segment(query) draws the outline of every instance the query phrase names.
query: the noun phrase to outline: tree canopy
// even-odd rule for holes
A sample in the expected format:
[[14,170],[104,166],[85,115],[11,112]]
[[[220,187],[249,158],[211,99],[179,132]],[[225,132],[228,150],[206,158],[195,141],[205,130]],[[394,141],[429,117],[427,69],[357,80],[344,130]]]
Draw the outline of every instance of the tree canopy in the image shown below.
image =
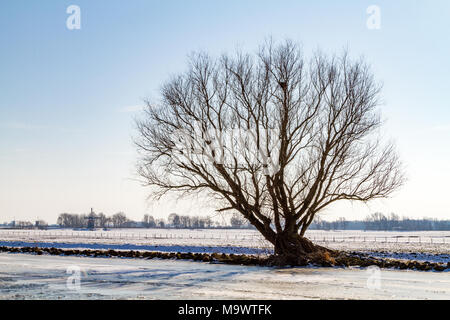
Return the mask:
[[158,198],[170,191],[186,193],[207,192],[217,203],[219,211],[232,210],[239,213],[259,230],[281,252],[296,241],[297,236],[302,237],[317,213],[338,200],[366,201],[387,197],[403,183],[404,179],[400,161],[392,143],[382,143],[378,129],[382,123],[379,110],[381,86],[375,81],[369,66],[362,60],[351,60],[346,52],[339,56],[316,53],[309,59],[305,59],[299,46],[289,40],[278,45],[268,40],[255,55],[239,53],[214,58],[205,53],[194,54],[190,57],[188,70],[172,78],[162,86],[160,103],[147,102],[145,116],[137,120],[138,136],[136,143],[140,155],[138,169],[145,185],[153,187],[153,195]]

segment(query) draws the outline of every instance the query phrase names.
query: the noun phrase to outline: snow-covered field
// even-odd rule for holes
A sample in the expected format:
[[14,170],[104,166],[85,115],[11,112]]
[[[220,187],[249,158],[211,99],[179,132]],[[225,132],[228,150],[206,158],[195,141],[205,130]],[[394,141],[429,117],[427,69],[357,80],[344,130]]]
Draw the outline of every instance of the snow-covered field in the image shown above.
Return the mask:
[[[223,265],[186,261],[72,257],[0,253],[0,299],[450,299],[450,277],[448,272],[426,272],[391,270],[379,270],[352,268],[341,269],[337,268],[273,268]],[[80,270],[79,286],[77,286],[74,270]]]
[[[52,230],[45,231],[29,230],[0,230],[0,245],[33,246],[52,246],[62,248],[77,248],[129,250],[143,250],[207,252],[242,253],[268,253],[272,252],[272,246],[260,236],[256,230],[208,229],[119,229],[107,231],[98,230],[94,231]],[[332,248],[350,251],[384,251],[402,253],[417,253],[450,255],[450,232],[409,232],[345,231],[321,231],[311,230],[305,235],[316,243]]]
[[[0,253],[0,299],[222,299],[440,299],[450,299],[450,277],[448,272],[427,272],[396,270],[377,270],[353,268],[285,268],[281,269],[250,266],[221,265],[177,260],[152,260],[109,258],[96,258]],[[25,246],[154,251],[177,252],[214,252],[264,254],[271,253],[273,247],[261,238],[257,232],[252,230],[229,230],[123,229],[107,231],[75,231],[66,229],[42,231],[32,230],[0,230],[0,246]],[[314,241],[327,247],[353,251],[372,252],[377,251],[378,256],[446,263],[450,261],[450,232],[373,232],[351,231],[309,231],[307,236]],[[79,268],[81,277],[80,289],[76,290],[66,284],[71,274],[66,273],[69,267]],[[381,287],[370,285],[374,278],[380,280]]]

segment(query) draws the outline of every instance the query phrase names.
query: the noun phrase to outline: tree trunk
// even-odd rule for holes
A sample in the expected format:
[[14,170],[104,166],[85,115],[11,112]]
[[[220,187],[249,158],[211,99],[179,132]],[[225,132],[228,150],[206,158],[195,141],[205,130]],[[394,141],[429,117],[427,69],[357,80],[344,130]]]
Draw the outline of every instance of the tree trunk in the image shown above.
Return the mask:
[[315,262],[327,260],[330,252],[329,250],[321,246],[313,244],[311,241],[304,237],[300,236],[297,232],[293,231],[290,232],[284,231],[281,233],[277,234],[274,246],[276,259],[275,260],[277,265],[305,265],[311,262]]
[[323,263],[327,264],[330,260],[330,255],[333,251],[319,245],[314,244],[308,239],[300,235],[295,225],[292,221],[286,221],[285,229],[280,232],[276,232],[268,225],[264,225],[256,221],[250,221],[267,240],[274,245],[274,256],[272,256],[271,260],[274,265],[284,266],[287,265],[305,265],[309,263]]
[[299,256],[308,254],[317,251],[317,247],[309,240],[306,238],[302,237],[295,232],[291,233],[284,231],[277,235],[275,245],[275,254],[283,255],[290,254],[298,255]]

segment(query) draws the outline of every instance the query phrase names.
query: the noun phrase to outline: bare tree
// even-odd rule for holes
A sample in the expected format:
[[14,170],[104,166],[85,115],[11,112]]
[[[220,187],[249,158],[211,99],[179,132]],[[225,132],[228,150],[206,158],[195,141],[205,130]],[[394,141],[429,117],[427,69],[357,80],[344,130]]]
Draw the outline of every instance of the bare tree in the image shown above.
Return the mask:
[[235,212],[232,216],[230,220],[231,226],[235,228],[241,228],[245,223],[245,221],[241,214],[240,214],[237,212]]
[[138,169],[145,185],[153,187],[152,195],[159,198],[169,191],[177,191],[186,194],[206,191],[217,202],[219,211],[233,210],[238,212],[274,245],[276,254],[293,257],[305,256],[322,250],[303,236],[317,213],[338,200],[367,201],[388,196],[404,182],[400,162],[391,143],[384,145],[378,135],[381,122],[378,110],[380,87],[375,81],[368,65],[361,60],[353,61],[345,54],[331,57],[318,52],[307,62],[298,46],[289,40],[279,45],[267,41],[256,56],[240,53],[214,59],[203,53],[191,56],[188,70],[165,83],[162,88],[162,98],[159,104],[147,103],[145,117],[137,121],[139,136],[136,143],[140,155]]
[[146,228],[152,228],[156,226],[155,220],[154,220],[153,216],[151,216],[147,214],[145,214],[143,218],[143,226]]
[[100,212],[97,216],[97,219],[95,223],[97,227],[105,228],[107,223],[107,219],[108,219],[104,213]]
[[128,220],[125,214],[126,213],[121,212],[117,212],[119,213],[114,214],[111,218],[112,223],[115,228],[118,228],[123,226],[127,221]]
[[168,218],[168,224],[172,226],[173,227],[178,228],[180,225],[180,219],[179,215],[175,213],[171,213]]

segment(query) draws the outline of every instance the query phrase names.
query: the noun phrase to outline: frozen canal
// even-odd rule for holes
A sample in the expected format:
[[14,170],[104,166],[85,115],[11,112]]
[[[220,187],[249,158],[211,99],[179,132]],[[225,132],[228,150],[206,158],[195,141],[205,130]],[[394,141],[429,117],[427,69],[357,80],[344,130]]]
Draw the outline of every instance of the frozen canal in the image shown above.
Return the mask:
[[282,269],[214,264],[186,261],[72,257],[1,253],[0,258],[0,299],[7,299],[450,299],[450,273],[383,270],[322,268],[286,268]]

